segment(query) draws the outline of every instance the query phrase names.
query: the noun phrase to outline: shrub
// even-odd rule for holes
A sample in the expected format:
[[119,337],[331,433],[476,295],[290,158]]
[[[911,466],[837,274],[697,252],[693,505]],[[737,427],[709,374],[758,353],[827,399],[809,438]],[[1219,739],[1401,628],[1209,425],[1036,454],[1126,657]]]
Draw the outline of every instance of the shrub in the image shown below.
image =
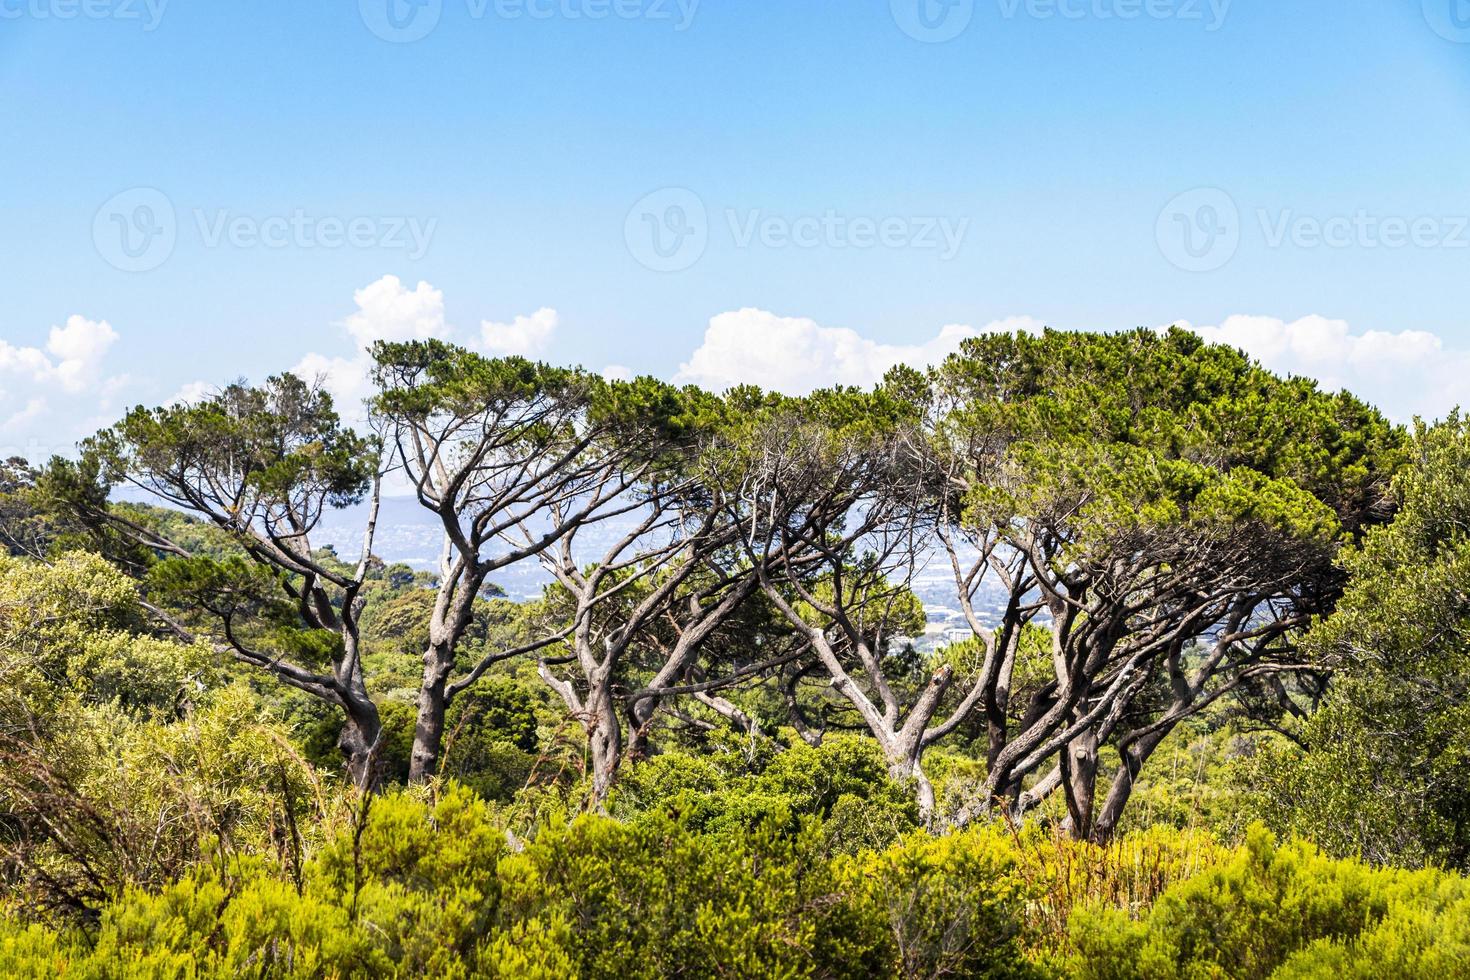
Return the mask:
[[[1026,958],[1022,945],[1025,907],[1038,897],[1019,874],[1016,849],[1000,828],[990,827],[937,838],[919,833],[884,851],[867,853],[841,862],[838,881],[845,907],[839,916],[845,930],[828,929],[822,957],[841,974],[860,975],[853,967],[882,967],[867,974],[906,977],[968,977],[1013,978],[1039,976],[1039,969]],[[871,948],[853,942],[853,935],[863,936]],[[843,963],[857,953],[856,962]]]
[[[1452,956],[1464,943],[1465,929],[1452,930],[1444,944],[1431,933],[1455,896],[1468,894],[1464,879],[1440,880],[1437,872],[1413,873],[1373,869],[1355,860],[1333,860],[1305,841],[1280,845],[1258,825],[1226,863],[1169,888],[1141,921],[1116,906],[1100,905],[1079,912],[1071,922],[1076,955],[1072,966],[1078,976],[1099,980],[1132,977],[1297,977],[1334,975],[1328,965],[1355,962],[1359,955],[1406,967]],[[1391,969],[1373,975],[1415,975]]]
[[735,839],[773,828],[789,835],[797,834],[806,818],[817,818],[823,825],[830,850],[849,852],[888,845],[919,826],[918,813],[911,795],[891,779],[880,751],[872,741],[851,734],[828,737],[816,748],[798,739],[782,751],[751,760],[742,755],[711,757],[668,752],[630,767],[624,775],[611,810],[616,815],[630,818],[652,810],[671,815],[692,829]]
[[[695,835],[665,816],[650,816],[628,824],[591,816],[544,832],[522,853],[508,858],[501,865],[504,922],[547,943],[558,943],[583,977],[719,976],[804,976],[815,926],[799,912],[797,882],[800,867],[792,846],[774,834],[753,835],[746,846]],[[555,959],[547,949],[542,958]]]

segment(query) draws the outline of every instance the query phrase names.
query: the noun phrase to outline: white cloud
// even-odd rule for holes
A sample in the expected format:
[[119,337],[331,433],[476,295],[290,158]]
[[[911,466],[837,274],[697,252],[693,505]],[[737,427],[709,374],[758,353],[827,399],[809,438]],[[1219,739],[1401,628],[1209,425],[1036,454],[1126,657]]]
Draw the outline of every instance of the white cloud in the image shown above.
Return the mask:
[[681,367],[674,379],[680,383],[693,383],[718,391],[746,383],[790,394],[801,394],[830,385],[870,386],[897,364],[920,366],[936,363],[957,349],[963,340],[983,334],[1007,331],[1040,332],[1041,322],[1028,317],[1013,317],[978,328],[962,325],[945,325],[934,338],[917,345],[888,345],[868,339],[848,328],[825,327],[810,319],[783,317],[760,309],[748,308],[712,317],[701,345]]
[[184,385],[164,403],[169,406],[194,405],[206,399],[219,390],[219,386],[203,381],[195,381]]
[[[7,443],[18,439],[15,445],[5,447],[5,453],[16,452],[37,460],[55,452],[64,452],[83,431],[84,425],[106,411],[114,395],[127,383],[124,376],[105,377],[105,358],[119,337],[111,324],[73,314],[63,325],[51,327],[45,347],[19,346],[0,338],[0,431],[5,434]],[[51,421],[58,407],[67,408],[69,417],[66,421]],[[52,422],[44,433],[36,424],[43,421]]]
[[422,280],[413,291],[408,290],[397,276],[387,275],[371,284],[354,292],[354,300],[359,309],[342,322],[359,347],[367,347],[376,341],[403,341],[446,337],[449,332],[445,319],[443,293]]
[[1373,330],[1355,333],[1346,321],[1314,315],[1291,321],[1265,316],[1235,315],[1214,326],[1196,326],[1184,320],[1177,323],[1207,340],[1243,349],[1273,371],[1312,377],[1330,390],[1346,388],[1375,405],[1397,421],[1406,421],[1417,415],[1429,418],[1440,418],[1457,405],[1470,404],[1470,351],[1449,348],[1437,334],[1411,329],[1395,333]]
[[634,372],[628,367],[616,364],[605,366],[600,375],[608,381],[631,381],[634,377]]
[[92,321],[78,315],[70,316],[63,327],[51,327],[47,347],[48,352],[58,359],[55,369],[57,379],[68,391],[79,392],[96,382],[100,373],[101,363],[107,352],[118,339],[115,331],[107,321]]
[[[1347,321],[1314,315],[1291,321],[1267,316],[1235,315],[1214,326],[1176,322],[1209,341],[1242,348],[1274,372],[1312,377],[1328,390],[1348,389],[1402,423],[1415,417],[1441,418],[1457,405],[1470,407],[1470,350],[1453,347],[1435,334],[1420,330],[1354,330]],[[997,332],[1040,332],[1041,321],[1023,316],[996,321],[979,328],[951,324],[920,345],[881,344],[850,329],[824,326],[811,319],[783,317],[758,309],[743,309],[713,317],[700,345],[680,368],[674,380],[720,391],[743,382],[795,395],[833,384],[870,386],[895,364],[925,365],[939,362],[968,337]]]
[[351,339],[353,352],[347,356],[308,352],[290,371],[310,382],[320,381],[330,394],[340,415],[353,424],[360,424],[367,420],[363,402],[371,393],[370,375],[372,363],[367,351],[376,341],[398,342],[449,337],[452,332],[446,321],[443,292],[422,280],[410,291],[397,276],[389,274],[354,292],[353,297],[357,309],[340,323]]
[[116,331],[105,321],[93,321],[78,315],[67,318],[65,325],[51,327],[45,350],[32,347],[15,347],[0,338],[0,371],[36,384],[59,385],[69,393],[80,393],[96,383],[100,377],[102,360],[117,339]]
[[349,358],[310,353],[305,356],[290,371],[309,383],[319,381],[332,397],[338,414],[356,425],[366,420],[364,402],[373,393],[370,377],[372,361],[365,353]]
[[543,308],[528,316],[517,316],[510,324],[485,321],[481,324],[480,348],[486,353],[498,356],[516,355],[526,357],[536,357],[545,351],[559,325],[559,316],[555,309]]
[[[372,362],[367,349],[378,340],[396,342],[434,338],[455,341],[457,332],[446,320],[443,292],[422,280],[410,291],[397,276],[387,275],[353,293],[357,310],[340,322],[351,339],[351,351],[334,354],[315,352],[304,355],[290,371],[308,381],[320,380],[332,395],[338,411],[349,423],[360,426],[367,420],[363,402],[372,395],[371,374]],[[544,350],[559,324],[556,310],[544,308],[528,316],[518,316],[509,324],[482,322],[480,337],[472,345],[491,354],[516,354],[535,356]]]
[[28,423],[44,415],[46,410],[46,402],[37,396],[26,401],[25,405],[7,418],[0,422],[0,431],[7,432],[17,432]]

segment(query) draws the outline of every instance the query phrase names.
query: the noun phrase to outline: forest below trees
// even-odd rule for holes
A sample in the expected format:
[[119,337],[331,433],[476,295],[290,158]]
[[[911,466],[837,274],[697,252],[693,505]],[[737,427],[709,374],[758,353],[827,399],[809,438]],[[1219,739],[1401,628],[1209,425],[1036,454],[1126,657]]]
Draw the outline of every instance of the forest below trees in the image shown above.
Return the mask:
[[[102,977],[1470,977],[1470,424],[1459,418],[1399,427],[1353,395],[1269,372],[1240,352],[1176,331],[979,336],[933,369],[894,368],[873,390],[839,388],[794,398],[749,387],[718,393],[474,353],[436,340],[375,345],[370,402],[338,407],[316,379],[283,375],[170,406],[135,409],[66,456],[0,467],[0,975]],[[434,570],[384,560],[375,548],[383,499],[411,497],[443,534]],[[964,627],[935,638],[915,581],[938,579]],[[531,566],[548,585],[530,601],[510,599],[496,581]],[[351,518],[360,550],[323,546],[323,521]]]

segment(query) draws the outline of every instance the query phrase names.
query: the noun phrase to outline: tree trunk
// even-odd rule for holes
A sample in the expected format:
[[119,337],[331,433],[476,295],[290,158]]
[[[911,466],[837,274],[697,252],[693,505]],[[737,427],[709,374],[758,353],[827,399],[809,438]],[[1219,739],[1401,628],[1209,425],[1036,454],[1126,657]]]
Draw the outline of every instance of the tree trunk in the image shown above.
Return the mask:
[[423,655],[424,670],[418,698],[415,730],[410,762],[409,780],[411,784],[424,784],[438,772],[448,700],[446,690],[448,677],[453,665],[453,649],[451,645],[431,642]]
[[1072,837],[1077,840],[1089,840],[1093,832],[1098,756],[1098,745],[1096,728],[1089,728],[1067,744],[1062,753],[1063,786],[1069,815],[1069,824]]
[[591,803],[598,811],[603,808],[615,782],[622,759],[623,743],[621,725],[610,699],[603,697],[595,699],[589,713],[591,717],[588,732],[592,787]]
[[917,759],[911,762],[894,766],[890,770],[894,778],[902,783],[911,783],[913,791],[919,810],[920,821],[923,827],[932,829],[935,817],[936,805],[935,790]]
[[922,767],[922,730],[905,738],[901,734],[897,737],[878,737],[887,758],[891,778],[910,789],[918,806],[922,825],[932,829],[936,807],[935,790]]
[[345,705],[346,719],[339,735],[338,745],[343,754],[349,776],[358,789],[373,791],[377,789],[381,779],[380,750],[381,722],[375,705],[365,697]]
[[732,702],[724,698],[704,693],[695,693],[694,699],[712,710],[731,723],[736,730],[748,737],[757,737],[760,733],[760,725],[758,720],[752,717]]
[[1116,832],[1142,767],[1153,752],[1172,730],[1170,726],[1128,743],[1121,753],[1122,763],[1110,787],[1109,792],[1098,816],[1093,837],[1100,843],[1106,843]]

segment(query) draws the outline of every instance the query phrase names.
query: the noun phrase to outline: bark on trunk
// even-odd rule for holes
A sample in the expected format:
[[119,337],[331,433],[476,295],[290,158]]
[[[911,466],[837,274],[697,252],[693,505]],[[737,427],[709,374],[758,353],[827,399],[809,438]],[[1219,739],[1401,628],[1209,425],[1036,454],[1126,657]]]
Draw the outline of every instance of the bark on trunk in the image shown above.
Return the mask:
[[1062,754],[1063,786],[1069,817],[1069,828],[1074,840],[1089,840],[1093,832],[1096,784],[1098,765],[1098,743],[1096,729],[1088,729],[1067,745]]
[[932,696],[921,699],[915,710],[916,716],[904,730],[894,734],[879,734],[879,741],[889,761],[890,773],[895,780],[910,787],[919,809],[921,824],[932,830],[935,817],[936,804],[934,787],[922,768],[922,758],[925,747],[924,735],[927,730],[927,719],[932,717],[933,710],[948,683],[949,676],[946,670],[931,683]]
[[911,785],[919,810],[921,825],[931,829],[935,818],[936,802],[934,787],[924,772],[918,758],[894,764],[890,768],[891,775],[898,782]]
[[622,729],[610,699],[600,698],[591,710],[590,726],[588,732],[592,788],[592,804],[598,811],[602,809],[615,783],[623,752]]
[[443,643],[430,643],[424,655],[424,670],[417,702],[417,715],[410,761],[409,781],[413,784],[420,784],[428,781],[438,772],[448,703],[446,692],[447,682],[453,663],[453,647]]
[[1094,831],[1094,839],[1100,843],[1107,843],[1116,832],[1137,781],[1141,769],[1153,752],[1172,730],[1171,727],[1146,735],[1127,745],[1122,752],[1122,763],[1110,786],[1109,792],[1099,813]]
[[381,767],[379,763],[379,745],[381,733],[381,722],[375,705],[368,699],[348,706],[346,720],[339,734],[338,745],[343,754],[349,776],[358,788],[364,790],[377,790],[381,776]]

